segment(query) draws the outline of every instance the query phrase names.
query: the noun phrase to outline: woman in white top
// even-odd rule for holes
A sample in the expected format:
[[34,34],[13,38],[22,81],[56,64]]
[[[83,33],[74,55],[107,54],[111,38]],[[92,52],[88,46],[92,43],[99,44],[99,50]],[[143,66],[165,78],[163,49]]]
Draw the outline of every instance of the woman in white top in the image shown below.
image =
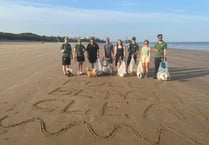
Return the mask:
[[141,60],[141,61],[143,69],[143,73],[145,74],[145,78],[149,77],[148,76],[149,69],[150,57],[150,51],[149,42],[150,41],[146,40],[144,41],[144,45],[141,49],[141,58],[140,56]]

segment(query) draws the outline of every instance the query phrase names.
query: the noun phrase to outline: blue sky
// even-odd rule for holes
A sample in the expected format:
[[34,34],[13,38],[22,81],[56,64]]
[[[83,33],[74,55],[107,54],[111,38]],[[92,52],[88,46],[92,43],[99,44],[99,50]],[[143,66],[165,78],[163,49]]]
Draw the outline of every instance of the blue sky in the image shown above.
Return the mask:
[[177,0],[173,1],[163,0],[151,0],[147,1],[143,0],[105,0],[101,1],[97,0],[61,0],[63,1],[54,0],[0,0],[0,32],[7,32],[17,33],[26,32],[30,32],[42,35],[52,35],[57,36],[57,35],[73,37],[84,36],[95,36],[103,39],[108,35],[112,40],[123,39],[129,39],[133,36],[136,36],[138,42],[148,39],[151,41],[156,41],[156,35],[160,33],[164,34],[164,39],[167,41],[209,41],[209,1],[207,0],[192,1],[186,0]]

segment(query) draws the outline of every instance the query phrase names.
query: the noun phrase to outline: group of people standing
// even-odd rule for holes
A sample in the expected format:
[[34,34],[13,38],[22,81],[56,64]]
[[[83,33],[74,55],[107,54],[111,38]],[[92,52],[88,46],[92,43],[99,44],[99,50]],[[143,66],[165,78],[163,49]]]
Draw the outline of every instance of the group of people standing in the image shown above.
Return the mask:
[[[147,40],[144,41],[144,46],[142,46],[141,50],[140,50],[135,37],[132,37],[131,43],[130,43],[128,47],[124,46],[122,41],[119,39],[114,47],[112,43],[111,44],[109,37],[106,37],[105,43],[103,49],[103,54],[102,59],[105,59],[108,63],[111,69],[113,70],[113,63],[115,60],[115,65],[117,68],[117,70],[120,66],[120,62],[125,60],[125,54],[127,48],[128,50],[126,70],[127,74],[128,72],[128,68],[132,58],[135,62],[135,64],[137,60],[137,56],[138,56],[143,68],[143,77],[148,77],[150,60],[151,60],[151,49],[149,45],[149,41]],[[70,44],[69,45],[68,37],[65,37],[64,42],[61,47],[63,71],[64,75],[67,75],[72,72],[71,68],[70,70],[71,58],[76,58],[78,63],[78,70],[77,74],[82,76],[82,69],[83,63],[85,60],[85,52],[87,52],[87,57],[89,61],[91,64],[92,68],[94,68],[94,64],[97,60],[99,57],[99,45],[95,42],[94,37],[90,37],[90,41],[86,48],[82,43],[80,37],[77,42],[77,43],[73,49],[72,48]],[[155,44],[154,47],[155,54],[154,59],[155,69],[154,76],[155,80],[158,77],[156,77],[158,70],[160,62],[164,60],[165,62],[167,55],[167,43],[163,40],[163,36],[162,34],[158,34],[157,36],[158,40]]]

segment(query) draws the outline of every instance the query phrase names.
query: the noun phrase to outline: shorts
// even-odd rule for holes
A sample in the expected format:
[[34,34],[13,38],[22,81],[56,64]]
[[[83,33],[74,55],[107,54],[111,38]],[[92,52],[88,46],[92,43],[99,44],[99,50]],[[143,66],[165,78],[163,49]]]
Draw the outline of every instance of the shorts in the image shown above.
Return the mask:
[[143,55],[141,59],[141,62],[144,63],[149,63],[150,61],[149,56]]
[[82,62],[85,61],[85,57],[83,56],[77,56],[77,60],[78,62]]
[[112,64],[113,63],[113,59],[111,58],[106,58],[106,60],[108,64]]
[[97,59],[96,57],[90,57],[88,58],[90,63],[95,63]]
[[62,65],[70,65],[71,63],[71,58],[69,57],[62,57]]

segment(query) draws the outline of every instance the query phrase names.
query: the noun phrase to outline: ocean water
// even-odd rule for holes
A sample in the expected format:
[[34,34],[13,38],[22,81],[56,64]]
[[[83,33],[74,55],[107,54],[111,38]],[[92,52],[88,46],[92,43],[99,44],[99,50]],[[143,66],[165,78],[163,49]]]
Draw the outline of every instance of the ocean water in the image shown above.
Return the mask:
[[[168,48],[180,49],[189,50],[205,51],[208,51],[209,53],[209,42],[167,42],[168,46]],[[155,43],[156,42],[150,42],[150,47],[153,47]],[[142,44],[144,43],[139,43],[140,46],[144,45]]]
[[[168,50],[170,48],[175,49],[190,50],[204,51],[208,51],[209,53],[209,42],[167,42],[168,46]],[[150,47],[154,47],[154,44],[157,42],[150,42]],[[139,42],[139,44],[138,42],[139,46],[143,46],[143,42]],[[115,42],[111,42],[115,45],[117,43]],[[126,44],[123,45],[128,46],[127,42]]]

